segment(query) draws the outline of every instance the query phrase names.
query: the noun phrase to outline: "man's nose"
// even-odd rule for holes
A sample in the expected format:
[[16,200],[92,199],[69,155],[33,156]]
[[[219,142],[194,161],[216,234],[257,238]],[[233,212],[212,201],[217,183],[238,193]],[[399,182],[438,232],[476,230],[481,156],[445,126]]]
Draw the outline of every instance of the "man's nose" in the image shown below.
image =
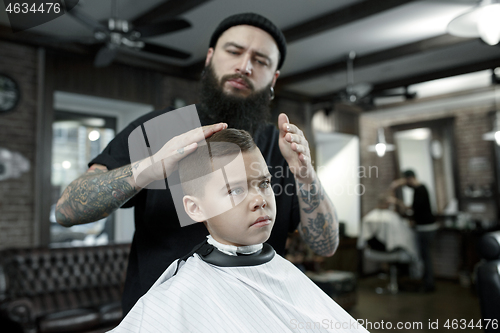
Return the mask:
[[249,54],[245,54],[240,61],[237,68],[236,67],[236,71],[244,75],[250,76],[252,74],[253,68],[250,55]]

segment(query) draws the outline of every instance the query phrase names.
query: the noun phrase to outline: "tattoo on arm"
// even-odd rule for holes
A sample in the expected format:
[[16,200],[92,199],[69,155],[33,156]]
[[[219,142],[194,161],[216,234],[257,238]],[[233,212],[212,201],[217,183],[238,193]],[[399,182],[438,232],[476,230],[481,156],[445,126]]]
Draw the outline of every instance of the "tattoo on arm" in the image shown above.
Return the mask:
[[96,221],[105,217],[121,206],[128,200],[134,196],[138,191],[127,179],[133,176],[131,164],[126,166],[109,171],[97,169],[90,170],[86,174],[69,185],[63,194],[62,201],[58,206],[56,212],[56,216],[58,221],[65,226]]
[[331,213],[321,214],[323,213],[318,213],[316,218],[309,218],[307,223],[300,229],[303,239],[306,241],[310,248],[320,255],[326,255],[331,253],[332,249],[336,249],[339,241],[338,228],[336,230],[333,228],[334,224],[334,219]]
[[303,211],[308,214],[312,213],[320,204],[324,197],[323,191],[320,181],[315,180],[311,183],[309,191],[306,188],[306,184],[298,182],[299,190],[300,197],[307,206],[306,208],[303,208]]

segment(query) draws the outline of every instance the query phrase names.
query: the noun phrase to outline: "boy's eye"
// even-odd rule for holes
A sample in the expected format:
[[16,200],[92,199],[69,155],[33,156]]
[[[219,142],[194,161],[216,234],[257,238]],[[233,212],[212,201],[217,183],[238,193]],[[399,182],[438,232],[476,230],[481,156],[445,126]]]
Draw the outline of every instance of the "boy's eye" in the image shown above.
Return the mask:
[[261,188],[269,188],[271,186],[271,182],[270,180],[267,180],[263,181],[260,185]]
[[228,194],[234,196],[239,195],[244,193],[244,189],[241,187],[239,187],[228,191]]

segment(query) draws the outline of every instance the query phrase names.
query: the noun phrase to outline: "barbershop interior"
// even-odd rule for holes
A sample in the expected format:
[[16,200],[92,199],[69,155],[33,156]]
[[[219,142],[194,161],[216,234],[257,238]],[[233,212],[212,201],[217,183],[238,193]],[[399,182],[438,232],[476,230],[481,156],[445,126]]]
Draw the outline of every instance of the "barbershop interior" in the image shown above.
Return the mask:
[[[282,112],[302,131],[310,149],[310,159],[323,190],[321,195],[330,199],[335,208],[339,244],[333,256],[318,255],[309,247],[300,231],[289,232],[283,256],[370,332],[494,332],[500,326],[500,1],[492,0],[248,0],[85,0],[64,2],[62,11],[47,20],[38,9],[23,16],[7,1],[0,3],[0,332],[105,332],[117,326],[123,318],[121,302],[135,227],[134,208],[122,208],[94,222],[65,227],[57,222],[56,206],[66,187],[89,170],[88,163],[101,153],[115,137],[134,120],[154,110],[178,109],[200,102],[201,82],[211,35],[222,20],[234,14],[252,12],[266,17],[281,30],[286,40],[286,57],[274,86],[269,121],[276,125]],[[321,323],[294,321],[289,332],[338,331]],[[96,194],[81,188],[77,200],[82,206]]]

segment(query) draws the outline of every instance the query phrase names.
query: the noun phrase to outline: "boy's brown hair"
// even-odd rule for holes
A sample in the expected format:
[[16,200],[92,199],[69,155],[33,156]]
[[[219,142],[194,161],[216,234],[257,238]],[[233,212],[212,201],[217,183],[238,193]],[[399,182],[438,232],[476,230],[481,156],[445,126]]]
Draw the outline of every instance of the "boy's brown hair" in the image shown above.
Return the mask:
[[209,137],[206,141],[207,145],[201,145],[195,151],[184,158],[180,161],[178,166],[180,179],[182,188],[185,195],[192,195],[200,197],[204,197],[204,182],[191,182],[191,181],[210,174],[215,171],[228,164],[231,161],[224,160],[225,163],[221,163],[220,159],[216,161],[215,158],[234,155],[235,158],[238,153],[252,150],[257,147],[251,136],[247,131],[229,128],[218,132]]

